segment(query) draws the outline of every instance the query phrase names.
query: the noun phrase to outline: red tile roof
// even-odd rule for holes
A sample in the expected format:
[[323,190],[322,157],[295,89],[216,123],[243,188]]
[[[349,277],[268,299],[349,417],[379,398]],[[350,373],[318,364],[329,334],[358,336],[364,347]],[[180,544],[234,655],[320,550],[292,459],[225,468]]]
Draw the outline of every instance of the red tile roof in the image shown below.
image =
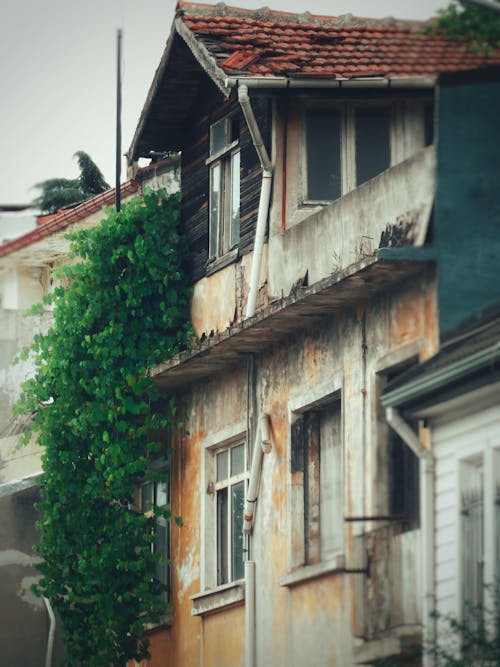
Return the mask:
[[472,69],[485,65],[500,64],[500,49],[489,55],[473,52],[467,42],[446,40],[441,36],[432,36],[424,32],[425,23],[391,19],[364,19],[348,15],[336,17],[314,16],[308,13],[298,15],[264,9],[254,11],[228,7],[221,3],[214,5],[183,2],[179,0],[178,11],[184,24],[206,48],[219,67],[229,75],[250,76],[291,76],[295,77],[348,79],[360,77],[433,77],[441,72]]
[[[22,236],[9,241],[0,246],[0,257],[7,256],[14,252],[63,230],[75,223],[100,210],[106,206],[112,205],[115,200],[115,189],[112,188],[83,202],[75,207],[56,214],[48,221]],[[121,197],[124,198],[136,192],[139,187],[139,183],[134,180],[130,180],[121,185]]]

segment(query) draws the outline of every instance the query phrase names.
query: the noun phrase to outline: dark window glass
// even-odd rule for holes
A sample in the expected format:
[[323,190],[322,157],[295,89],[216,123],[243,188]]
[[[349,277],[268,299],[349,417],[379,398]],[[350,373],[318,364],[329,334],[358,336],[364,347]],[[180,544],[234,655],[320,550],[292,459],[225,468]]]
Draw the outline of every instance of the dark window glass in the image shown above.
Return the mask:
[[242,579],[244,576],[243,551],[243,537],[242,530],[244,506],[244,492],[245,486],[244,481],[231,486],[232,500],[232,580]]
[[218,556],[217,561],[217,584],[221,585],[228,582],[229,578],[228,569],[228,506],[228,488],[223,488],[217,492],[217,552]]
[[308,187],[307,198],[311,200],[334,200],[341,196],[340,134],[340,113],[335,111],[309,110],[306,116],[307,168],[307,183]]
[[434,106],[430,104],[425,106],[424,113],[424,129],[425,145],[427,146],[432,144],[434,140]]
[[389,497],[390,515],[403,515],[409,529],[418,526],[419,508],[419,460],[411,450],[393,430],[389,429]]
[[388,109],[372,108],[364,108],[355,110],[356,156],[356,183],[359,185],[379,174],[390,166],[390,113]]

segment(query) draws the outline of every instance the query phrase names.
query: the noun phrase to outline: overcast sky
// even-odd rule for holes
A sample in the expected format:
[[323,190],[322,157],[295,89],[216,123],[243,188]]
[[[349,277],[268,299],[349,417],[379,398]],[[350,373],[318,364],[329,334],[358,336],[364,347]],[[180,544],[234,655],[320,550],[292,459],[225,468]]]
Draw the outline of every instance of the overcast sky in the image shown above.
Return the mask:
[[[79,172],[72,155],[82,149],[90,154],[110,184],[114,185],[115,160],[116,36],[118,28],[123,30],[122,153],[128,149],[151,82],[169,34],[177,0],[2,0],[0,27],[0,204],[31,202],[38,192],[31,187],[36,183],[52,177],[74,178]],[[272,9],[333,15],[348,13],[371,17],[394,16],[400,18],[426,19],[435,14],[437,8],[447,6],[448,0],[282,0],[232,0],[229,5],[256,8],[269,5]],[[122,180],[126,178],[123,161]]]

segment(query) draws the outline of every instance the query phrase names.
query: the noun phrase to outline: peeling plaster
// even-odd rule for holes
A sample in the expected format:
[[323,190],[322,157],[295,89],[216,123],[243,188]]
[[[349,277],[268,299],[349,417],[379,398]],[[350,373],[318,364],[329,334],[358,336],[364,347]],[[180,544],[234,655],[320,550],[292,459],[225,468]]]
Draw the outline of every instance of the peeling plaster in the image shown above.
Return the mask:
[[178,594],[181,599],[185,597],[189,588],[194,580],[195,575],[194,570],[196,558],[195,559],[194,551],[195,547],[193,546],[177,569],[179,585]]
[[0,551],[0,567],[4,567],[14,565],[28,567],[41,562],[41,557],[30,555],[14,549],[9,550]]
[[30,576],[24,577],[21,581],[21,587],[17,594],[23,602],[27,603],[37,611],[43,612],[46,609],[42,598],[35,595],[31,590],[31,586],[38,583],[41,579],[41,575],[37,576]]

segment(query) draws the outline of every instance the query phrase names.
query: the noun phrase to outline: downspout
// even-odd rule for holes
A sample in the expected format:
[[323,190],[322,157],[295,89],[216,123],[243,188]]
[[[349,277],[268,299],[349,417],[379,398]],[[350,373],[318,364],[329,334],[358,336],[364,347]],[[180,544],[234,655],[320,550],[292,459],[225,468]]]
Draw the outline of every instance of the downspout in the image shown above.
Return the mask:
[[[431,646],[435,638],[436,622],[432,614],[435,608],[434,555],[434,493],[435,477],[434,458],[430,450],[423,447],[417,435],[396,409],[392,407],[386,407],[386,418],[387,422],[419,459],[420,475],[420,510],[422,525],[422,611],[423,633],[423,647]],[[423,657],[423,667],[431,667],[434,663],[433,657],[424,650]]]
[[242,530],[245,543],[246,558],[245,563],[245,667],[255,667],[256,661],[255,656],[256,616],[255,593],[255,562],[249,559],[249,543],[253,525],[263,456],[271,451],[271,442],[269,434],[269,415],[263,414],[259,421],[257,429],[253,452],[249,483],[246,497]]
[[252,261],[249,292],[245,317],[249,318],[255,314],[259,279],[269,205],[273,174],[273,168],[258,126],[250,101],[247,85],[241,84],[238,88],[238,99],[262,167],[262,180],[256,228],[253,257]]
[[45,663],[45,667],[52,667],[53,643],[54,645],[55,626],[56,622],[54,613],[48,597],[42,596],[44,602],[48,613],[50,622],[48,638],[47,643]]

